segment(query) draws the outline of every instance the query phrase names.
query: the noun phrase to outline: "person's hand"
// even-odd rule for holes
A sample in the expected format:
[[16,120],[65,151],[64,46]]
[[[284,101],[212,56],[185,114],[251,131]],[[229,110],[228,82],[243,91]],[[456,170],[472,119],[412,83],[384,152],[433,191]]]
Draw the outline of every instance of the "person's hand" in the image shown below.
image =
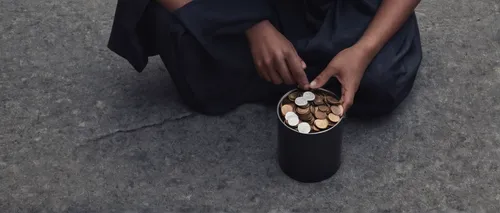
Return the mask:
[[257,71],[262,78],[275,84],[280,84],[284,83],[289,85],[296,84],[303,89],[308,89],[308,80],[304,70],[306,66],[305,62],[300,58],[292,44],[268,21],[263,21],[249,29],[246,33],[250,44],[251,51]]
[[343,103],[344,112],[346,112],[352,105],[354,101],[354,97],[359,87],[360,82],[366,69],[371,62],[372,56],[366,51],[362,47],[354,45],[352,47],[345,49],[337,54],[328,65],[310,84],[311,89],[316,89],[324,86],[331,77],[336,77],[341,85],[341,100]]

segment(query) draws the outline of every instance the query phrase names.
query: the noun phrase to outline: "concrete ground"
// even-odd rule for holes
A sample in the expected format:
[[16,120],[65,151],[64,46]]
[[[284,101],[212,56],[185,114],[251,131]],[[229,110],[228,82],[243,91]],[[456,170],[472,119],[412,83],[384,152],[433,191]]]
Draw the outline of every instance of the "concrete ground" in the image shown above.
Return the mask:
[[[0,0],[0,212],[148,212],[419,212],[498,212],[500,201],[500,3],[496,0],[423,0],[417,11],[420,22],[425,56],[413,93],[392,116],[372,122],[349,122],[346,127],[343,151],[344,162],[338,173],[329,180],[314,184],[303,184],[293,181],[282,173],[275,160],[275,112],[259,105],[246,105],[223,117],[207,117],[189,111],[182,104],[162,63],[154,57],[143,74],[136,73],[126,61],[106,49],[116,1],[86,0],[46,1]],[[232,128],[237,121],[245,123],[244,128]]]

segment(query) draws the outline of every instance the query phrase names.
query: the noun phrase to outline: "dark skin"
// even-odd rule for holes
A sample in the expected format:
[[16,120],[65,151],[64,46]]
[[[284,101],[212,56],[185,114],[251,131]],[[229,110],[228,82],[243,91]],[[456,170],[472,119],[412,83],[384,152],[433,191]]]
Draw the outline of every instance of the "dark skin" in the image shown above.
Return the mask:
[[[275,84],[280,84],[297,85],[303,89],[314,89],[323,87],[332,77],[336,77],[342,86],[342,93],[341,98],[346,112],[352,105],[361,80],[367,67],[373,59],[388,41],[400,28],[412,13],[421,0],[383,0],[374,18],[360,39],[352,46],[343,50],[336,55],[327,66],[313,81],[309,83],[305,73],[306,64],[298,55],[294,47],[269,21],[265,20],[248,29],[246,33],[257,71],[262,78]],[[192,0],[159,0],[161,4],[171,11],[178,9]]]
[[374,18],[362,36],[356,44],[340,52],[334,57],[326,68],[309,85],[311,89],[321,88],[331,77],[336,77],[342,85],[342,94],[343,106],[346,111],[351,107],[354,101],[354,97],[359,87],[360,82],[366,69],[372,60],[388,41],[400,28],[409,17],[420,2],[420,0],[383,0]]
[[308,84],[308,80],[304,70],[306,66],[305,62],[299,57],[293,46],[270,22],[266,20],[255,25],[250,29],[246,33],[249,42],[255,65],[260,76],[266,80],[275,84],[280,84],[284,83],[289,85],[296,84],[303,86]]

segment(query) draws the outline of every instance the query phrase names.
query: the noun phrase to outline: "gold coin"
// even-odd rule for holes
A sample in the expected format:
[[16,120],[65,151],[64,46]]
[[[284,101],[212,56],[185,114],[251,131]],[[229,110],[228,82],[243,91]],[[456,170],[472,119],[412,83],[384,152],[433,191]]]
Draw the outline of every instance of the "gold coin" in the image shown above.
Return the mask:
[[314,123],[316,127],[318,127],[320,129],[326,129],[328,126],[328,121],[325,119],[316,119]]
[[320,105],[319,107],[318,105],[318,109],[323,112],[328,112],[331,110],[327,107],[329,106],[324,105]]
[[298,92],[293,92],[288,95],[288,99],[293,102],[295,101],[295,100],[298,96]]
[[317,132],[322,131],[317,127],[315,126],[317,125],[312,125],[312,130],[313,132]]
[[308,102],[307,104],[303,106],[299,106],[297,107],[305,109],[310,107],[311,106]]
[[319,105],[323,105],[324,103],[324,97],[321,95],[316,95],[314,100],[314,104]]
[[283,106],[285,104],[294,104],[292,101],[287,98],[284,98],[282,102]]
[[298,116],[301,121],[306,122],[310,120],[310,113],[306,113],[308,114],[299,114]]
[[305,108],[301,108],[300,107],[296,108],[296,110],[297,114],[302,115],[304,115],[310,113],[310,109],[309,107]]
[[330,107],[332,113],[336,115],[341,116],[343,113],[343,109],[342,105],[334,105]]
[[328,95],[327,97],[326,95],[326,101],[331,104],[340,104],[339,100],[338,100],[332,96]]
[[290,104],[286,104],[282,106],[281,107],[281,112],[283,116],[285,116],[287,112],[293,112],[294,110],[294,106]]
[[327,115],[326,113],[319,110],[319,109],[316,109],[315,113],[314,111],[314,116],[318,119],[324,119],[328,116]]
[[315,118],[313,114],[311,113],[310,113],[306,116],[308,116],[307,119],[307,121],[313,121]]
[[328,114],[328,120],[330,120],[332,122],[336,123],[340,121],[340,117],[339,116],[332,113]]

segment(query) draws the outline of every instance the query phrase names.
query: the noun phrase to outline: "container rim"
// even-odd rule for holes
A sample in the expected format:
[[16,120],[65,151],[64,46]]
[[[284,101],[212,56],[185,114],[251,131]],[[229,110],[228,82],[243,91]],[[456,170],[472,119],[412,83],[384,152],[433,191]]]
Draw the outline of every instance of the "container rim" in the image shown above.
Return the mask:
[[[286,126],[289,129],[295,132],[302,134],[303,134],[305,133],[300,133],[299,131],[292,128],[284,122],[281,116],[281,102],[291,93],[297,91],[299,91],[299,89],[293,89],[284,94],[279,100],[277,105],[277,109],[276,112],[279,119],[282,125]],[[306,135],[316,135],[325,133],[332,130],[336,127],[343,121],[344,117],[345,116],[341,116],[340,120],[333,126],[325,130],[317,132],[304,134]],[[317,88],[319,89],[314,89],[320,91],[325,92],[333,96],[338,99],[340,98],[334,93],[328,90],[321,88]]]

